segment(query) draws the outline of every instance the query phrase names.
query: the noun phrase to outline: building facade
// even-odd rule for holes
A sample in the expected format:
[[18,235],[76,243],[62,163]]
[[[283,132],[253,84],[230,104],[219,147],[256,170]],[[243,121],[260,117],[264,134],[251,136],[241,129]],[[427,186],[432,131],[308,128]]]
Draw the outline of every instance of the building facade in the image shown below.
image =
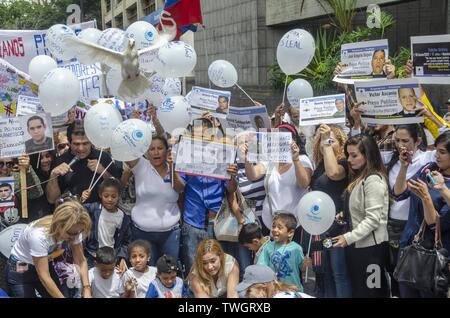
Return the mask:
[[113,27],[122,29],[126,29],[126,27],[134,22],[139,20],[164,6],[164,0],[101,0],[102,20],[102,28],[104,29]]

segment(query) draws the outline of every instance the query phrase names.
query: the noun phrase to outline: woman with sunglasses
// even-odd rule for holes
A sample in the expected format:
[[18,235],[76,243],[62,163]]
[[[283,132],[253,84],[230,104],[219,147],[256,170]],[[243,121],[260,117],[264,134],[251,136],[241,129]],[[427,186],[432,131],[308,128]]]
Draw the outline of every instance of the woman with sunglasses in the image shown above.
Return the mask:
[[75,201],[70,201],[60,204],[51,216],[47,216],[29,224],[14,245],[8,261],[6,273],[7,281],[13,297],[26,298],[36,298],[36,289],[42,297],[64,298],[54,267],[49,265],[49,262],[64,253],[66,249],[70,248],[74,259],[74,264],[78,265],[82,288],[82,297],[91,298],[91,292],[88,277],[88,267],[83,252],[82,239],[90,233],[91,221],[88,214],[81,204]]

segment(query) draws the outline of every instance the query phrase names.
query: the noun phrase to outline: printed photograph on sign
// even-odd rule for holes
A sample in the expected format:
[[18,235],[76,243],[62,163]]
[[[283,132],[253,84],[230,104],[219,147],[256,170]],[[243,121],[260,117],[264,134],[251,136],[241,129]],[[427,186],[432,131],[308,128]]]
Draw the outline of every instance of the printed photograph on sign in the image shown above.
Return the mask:
[[[1,177],[0,180],[0,208],[8,207],[12,207],[15,206],[14,193],[14,178],[10,177]],[[2,169],[4,164],[9,164],[2,161],[0,161],[0,163]]]
[[450,80],[450,35],[446,34],[447,35],[423,36],[411,37],[411,54],[413,62],[413,77],[419,78],[422,84],[449,84]]
[[422,114],[424,106],[422,99],[423,92],[417,80],[418,79],[399,79],[394,80],[365,83],[359,83],[355,84],[355,91],[358,102],[362,102],[360,108],[364,111],[361,116],[363,123],[382,124],[401,124],[422,123],[424,119]]
[[25,142],[25,153],[28,154],[52,150],[54,149],[53,136],[53,132],[52,121],[50,115],[45,113],[38,113],[38,114],[26,116],[21,117],[22,123],[24,129],[24,133],[23,137]]
[[387,38],[382,40],[369,41],[354,43],[350,43],[342,45],[341,50],[341,64],[342,72],[333,79],[336,82],[351,84],[357,81],[365,81],[377,79],[386,78],[385,66],[385,62],[389,55],[388,42]]
[[345,94],[338,94],[336,95],[332,95],[309,98],[300,100],[299,112],[300,126],[306,126],[324,124],[341,124],[345,123]]
[[229,106],[229,113],[226,119],[227,123],[227,128],[235,130],[237,132],[242,131],[246,131],[251,129],[257,131],[261,129],[269,129],[271,126],[266,106],[260,105],[262,106],[241,107],[237,107]]
[[227,114],[228,114],[231,96],[231,92],[225,91],[216,90],[194,86],[191,91],[189,98],[190,106],[195,110],[206,112],[209,112],[220,117],[225,118]]

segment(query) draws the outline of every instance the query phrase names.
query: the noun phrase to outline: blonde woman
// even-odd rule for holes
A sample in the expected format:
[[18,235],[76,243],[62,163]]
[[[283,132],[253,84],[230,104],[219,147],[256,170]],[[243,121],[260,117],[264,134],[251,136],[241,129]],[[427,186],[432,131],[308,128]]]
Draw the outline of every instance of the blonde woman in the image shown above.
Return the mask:
[[240,293],[245,292],[245,297],[248,298],[313,298],[306,294],[298,292],[298,287],[294,285],[278,281],[275,272],[269,267],[265,265],[257,264],[246,267],[243,280],[236,288],[236,291]]
[[[346,224],[343,222],[348,222],[348,215],[345,219],[342,212],[344,208],[343,192],[348,185],[348,167],[344,151],[344,145],[346,141],[346,137],[341,127],[335,126],[321,125],[317,131],[314,141],[313,152],[313,157],[316,168],[311,178],[311,190],[326,192],[332,199],[336,208],[335,212],[337,220],[336,224]],[[324,296],[328,298],[347,298],[351,297],[351,287],[345,257],[345,252],[344,248],[335,247],[335,248],[324,249],[322,254],[323,258],[320,258],[320,264],[318,264],[318,258],[314,258],[316,262],[315,266],[322,266],[324,279]],[[322,239],[333,237],[345,233],[341,230],[344,226],[332,226],[331,229],[320,237]]]
[[200,242],[197,248],[195,260],[188,278],[191,290],[194,294],[195,298],[239,298],[235,289],[239,281],[239,267],[237,261],[231,256],[225,253],[217,240],[212,239],[208,239]]
[[77,201],[64,202],[56,208],[53,215],[47,216],[29,224],[14,245],[8,262],[7,273],[7,281],[13,297],[30,298],[36,298],[36,289],[42,297],[64,298],[63,294],[52,276],[55,277],[52,266],[49,266],[49,262],[63,253],[66,249],[70,247],[75,264],[79,266],[82,286],[82,297],[91,298],[91,292],[88,279],[88,267],[83,252],[82,239],[89,234],[91,226],[91,220],[85,209]]

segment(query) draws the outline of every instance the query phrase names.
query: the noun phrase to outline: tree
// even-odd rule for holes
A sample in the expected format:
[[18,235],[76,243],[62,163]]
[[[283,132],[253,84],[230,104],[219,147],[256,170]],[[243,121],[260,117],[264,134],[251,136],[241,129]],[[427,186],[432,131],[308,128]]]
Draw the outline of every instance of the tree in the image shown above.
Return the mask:
[[69,14],[65,12],[68,5],[73,3],[78,5],[82,2],[84,12],[82,21],[87,21],[95,19],[100,22],[101,13],[100,0],[89,1],[85,0],[43,0],[36,2],[32,2],[24,0],[12,0],[14,1],[0,3],[0,29],[16,29],[20,30],[27,29],[46,29],[57,23],[66,24],[66,19]]

